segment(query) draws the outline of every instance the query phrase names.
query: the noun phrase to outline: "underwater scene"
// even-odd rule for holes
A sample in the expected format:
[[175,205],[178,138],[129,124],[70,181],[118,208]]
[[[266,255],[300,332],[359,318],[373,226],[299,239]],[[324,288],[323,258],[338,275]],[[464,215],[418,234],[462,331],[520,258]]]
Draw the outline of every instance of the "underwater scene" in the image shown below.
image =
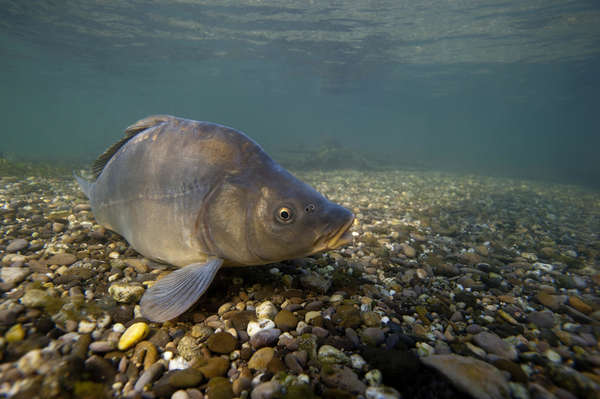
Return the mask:
[[285,399],[305,398],[422,399],[600,399],[600,43],[600,2],[581,0],[341,1],[285,0],[63,0],[0,0],[0,398]]

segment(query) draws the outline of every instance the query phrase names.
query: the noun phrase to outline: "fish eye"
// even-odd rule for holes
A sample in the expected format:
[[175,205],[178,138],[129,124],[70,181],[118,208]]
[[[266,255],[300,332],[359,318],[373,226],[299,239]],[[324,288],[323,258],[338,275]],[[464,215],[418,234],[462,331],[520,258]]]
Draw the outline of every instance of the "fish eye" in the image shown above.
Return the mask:
[[277,218],[280,222],[287,223],[291,222],[293,218],[294,214],[293,210],[289,207],[283,207],[279,208],[276,213]]
[[306,204],[305,211],[306,213],[310,213],[314,211],[315,209],[315,205],[311,203],[307,205]]

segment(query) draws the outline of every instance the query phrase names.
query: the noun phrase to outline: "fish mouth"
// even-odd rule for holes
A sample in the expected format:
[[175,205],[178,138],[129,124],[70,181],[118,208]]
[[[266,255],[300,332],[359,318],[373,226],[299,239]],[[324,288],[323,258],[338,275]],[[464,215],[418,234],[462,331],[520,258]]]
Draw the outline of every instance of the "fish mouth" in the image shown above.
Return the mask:
[[337,230],[333,232],[333,235],[326,239],[325,244],[325,248],[326,250],[339,248],[340,247],[353,242],[353,237],[350,231],[350,229],[354,221],[355,217],[352,213],[351,216],[346,223],[345,223]]

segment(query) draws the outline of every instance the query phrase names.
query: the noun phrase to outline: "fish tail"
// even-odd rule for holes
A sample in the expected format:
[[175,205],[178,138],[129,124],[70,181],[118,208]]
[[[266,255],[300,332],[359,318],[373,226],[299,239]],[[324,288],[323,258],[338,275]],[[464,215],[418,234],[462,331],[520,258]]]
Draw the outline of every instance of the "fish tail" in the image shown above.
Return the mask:
[[72,172],[74,177],[78,183],[81,189],[89,200],[90,194],[94,183],[76,174],[76,172]]

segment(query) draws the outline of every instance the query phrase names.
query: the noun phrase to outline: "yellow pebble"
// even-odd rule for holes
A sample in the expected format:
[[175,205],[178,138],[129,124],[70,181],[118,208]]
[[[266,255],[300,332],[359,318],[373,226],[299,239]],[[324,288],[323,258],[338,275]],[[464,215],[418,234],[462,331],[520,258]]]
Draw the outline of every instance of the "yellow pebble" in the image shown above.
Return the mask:
[[137,322],[132,325],[124,332],[119,341],[118,346],[118,350],[125,350],[131,347],[141,340],[147,336],[149,332],[149,328],[147,324],[143,322]]
[[25,335],[25,332],[21,324],[17,324],[13,326],[5,333],[5,335],[6,341],[10,343],[13,342],[18,342],[24,339]]

